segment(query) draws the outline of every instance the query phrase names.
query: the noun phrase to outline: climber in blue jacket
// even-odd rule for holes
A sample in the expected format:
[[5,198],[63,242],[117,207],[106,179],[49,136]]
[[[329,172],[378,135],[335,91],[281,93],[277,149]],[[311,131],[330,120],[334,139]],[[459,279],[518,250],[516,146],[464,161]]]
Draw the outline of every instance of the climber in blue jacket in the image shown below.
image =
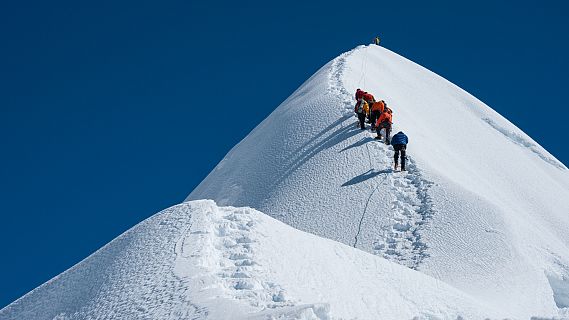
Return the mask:
[[391,145],[392,145],[395,151],[394,158],[394,169],[397,170],[398,166],[399,151],[400,153],[401,151],[401,171],[405,171],[406,147],[408,143],[408,137],[401,131],[400,131],[392,137],[391,141]]

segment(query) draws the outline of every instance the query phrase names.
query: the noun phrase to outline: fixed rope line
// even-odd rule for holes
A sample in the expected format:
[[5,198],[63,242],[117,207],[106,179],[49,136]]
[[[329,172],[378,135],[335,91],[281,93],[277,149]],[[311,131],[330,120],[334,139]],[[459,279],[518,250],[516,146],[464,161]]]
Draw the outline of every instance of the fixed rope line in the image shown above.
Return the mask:
[[365,80],[365,72],[367,68],[367,48],[364,49],[364,57],[362,60],[360,74],[361,74],[360,78],[358,82],[358,85],[359,87],[362,82],[363,79],[364,88],[366,83]]
[[[361,228],[368,208],[369,203],[371,199],[380,186],[384,184],[387,179],[388,175],[384,175],[384,176],[381,182],[376,185],[374,189],[369,196],[366,202],[366,204],[358,225],[358,229],[356,234],[355,237],[353,247],[356,248],[358,242],[358,238],[361,232]],[[371,153],[369,149],[369,145],[367,143],[366,145],[366,149],[370,163],[370,170],[375,170],[373,163],[371,159]]]
[[367,48],[365,49],[364,58],[364,68],[362,74],[363,78],[363,82],[365,88],[366,86],[366,79],[367,63]]
[[384,175],[383,179],[374,189],[368,198],[363,212],[359,222],[357,234],[355,236],[355,240],[353,246],[355,249],[356,247],[358,242],[358,238],[361,232],[361,228],[368,208],[369,203],[371,199],[380,186],[383,185],[387,178],[387,175]]

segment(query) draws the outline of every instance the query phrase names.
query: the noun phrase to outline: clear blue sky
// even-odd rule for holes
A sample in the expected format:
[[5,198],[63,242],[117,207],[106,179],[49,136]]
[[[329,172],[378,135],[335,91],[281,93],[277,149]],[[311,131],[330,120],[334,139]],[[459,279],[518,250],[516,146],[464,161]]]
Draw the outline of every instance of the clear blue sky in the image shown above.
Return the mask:
[[315,71],[332,58],[360,44],[368,44],[377,33],[382,36],[384,46],[440,74],[478,97],[534,138],[562,162],[569,165],[569,152],[566,139],[568,55],[568,5],[562,1],[472,1],[470,5],[460,1],[321,1],[308,4],[266,1],[215,2],[177,1],[30,1],[1,1],[0,6],[0,202],[0,308],[68,268],[137,223],[164,208],[182,201],[225,154]]

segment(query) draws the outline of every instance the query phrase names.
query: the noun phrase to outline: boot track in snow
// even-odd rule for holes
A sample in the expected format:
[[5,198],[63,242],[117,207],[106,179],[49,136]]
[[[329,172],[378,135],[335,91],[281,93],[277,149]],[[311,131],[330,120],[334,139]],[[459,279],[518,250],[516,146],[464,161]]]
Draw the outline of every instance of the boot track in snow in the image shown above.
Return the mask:
[[285,297],[285,291],[277,284],[267,280],[266,272],[256,259],[256,247],[259,240],[255,238],[253,231],[258,223],[248,209],[219,208],[210,212],[193,223],[187,241],[184,245],[195,247],[194,252],[185,254],[203,263],[196,266],[208,270],[215,270],[212,275],[216,282],[220,284],[229,297],[236,299],[249,301],[253,306],[272,309],[294,304]]
[[[375,254],[413,269],[417,269],[422,260],[429,255],[426,251],[428,247],[421,239],[421,229],[434,213],[431,199],[427,191],[433,183],[425,180],[414,161],[409,159],[406,173],[396,174],[391,169],[391,152],[385,144],[369,141],[366,146],[371,172],[382,173],[384,177],[376,177],[372,179],[381,179],[375,186],[368,197],[358,225],[357,233],[354,237],[353,247],[357,247],[360,234],[367,215],[374,210],[369,206],[372,198],[376,195],[381,186],[388,185],[389,195],[394,199],[391,204],[392,215],[390,219],[391,223],[380,232],[381,236],[374,240],[372,249]],[[347,58],[357,50],[367,50],[364,46],[343,54],[333,61],[329,78],[329,91],[342,97],[343,105],[346,115],[352,114],[353,101],[352,96],[344,86],[342,79]]]

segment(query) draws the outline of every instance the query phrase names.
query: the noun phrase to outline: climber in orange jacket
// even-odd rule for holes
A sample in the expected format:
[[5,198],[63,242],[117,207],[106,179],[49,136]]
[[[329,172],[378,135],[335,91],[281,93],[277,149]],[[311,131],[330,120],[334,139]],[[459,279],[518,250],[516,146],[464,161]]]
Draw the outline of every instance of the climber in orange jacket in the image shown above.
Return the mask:
[[386,105],[386,103],[382,100],[373,103],[371,107],[370,116],[371,126],[371,130],[374,131],[376,130],[376,122],[379,118],[383,112]]
[[380,38],[381,37],[377,36],[373,39],[373,43],[378,46],[380,45]]
[[381,139],[382,137],[381,133],[381,129],[385,128],[385,144],[389,145],[390,143],[390,136],[392,124],[392,110],[386,106],[385,105],[384,110],[384,111],[379,118],[376,123],[376,127],[377,135],[374,139]]

